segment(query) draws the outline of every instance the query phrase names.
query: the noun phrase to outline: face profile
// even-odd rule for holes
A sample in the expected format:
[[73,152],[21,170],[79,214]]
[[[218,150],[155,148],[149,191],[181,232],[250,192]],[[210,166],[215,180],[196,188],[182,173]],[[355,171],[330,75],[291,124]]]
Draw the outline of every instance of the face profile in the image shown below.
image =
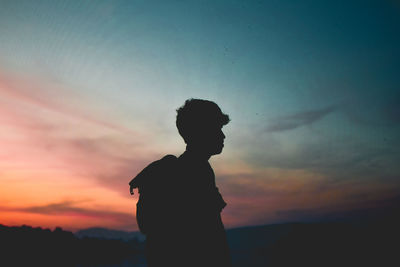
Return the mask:
[[218,126],[207,129],[204,133],[200,138],[202,138],[203,147],[206,148],[209,155],[216,155],[221,153],[223,149],[225,136],[222,130],[222,126],[219,127]]
[[187,145],[187,149],[202,155],[209,157],[221,153],[223,149],[225,136],[221,128],[230,121],[229,116],[223,113],[222,112],[218,105],[211,101],[198,99],[188,99],[182,107],[177,110],[177,117],[176,124],[179,132]]

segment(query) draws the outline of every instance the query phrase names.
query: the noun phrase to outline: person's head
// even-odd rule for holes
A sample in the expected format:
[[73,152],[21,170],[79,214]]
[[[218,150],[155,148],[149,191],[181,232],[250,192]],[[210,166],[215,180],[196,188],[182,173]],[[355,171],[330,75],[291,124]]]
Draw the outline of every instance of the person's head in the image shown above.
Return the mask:
[[221,153],[223,148],[223,143],[225,136],[222,131],[222,127],[230,121],[229,116],[223,113],[216,103],[207,100],[197,99],[188,99],[183,106],[178,109],[177,112],[176,125],[180,134],[188,146],[209,155],[209,156]]

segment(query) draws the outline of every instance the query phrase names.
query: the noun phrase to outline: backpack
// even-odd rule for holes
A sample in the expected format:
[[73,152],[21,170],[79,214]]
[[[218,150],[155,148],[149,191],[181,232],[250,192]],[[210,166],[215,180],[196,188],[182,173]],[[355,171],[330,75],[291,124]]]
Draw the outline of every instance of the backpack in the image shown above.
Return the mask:
[[133,189],[138,187],[139,198],[136,204],[136,219],[140,232],[146,235],[150,232],[156,231],[162,223],[160,223],[160,219],[165,218],[167,210],[166,205],[162,200],[166,198],[168,181],[175,176],[178,161],[177,157],[173,155],[166,155],[161,159],[153,162],[145,168],[134,178],[129,182],[131,195],[133,195]]

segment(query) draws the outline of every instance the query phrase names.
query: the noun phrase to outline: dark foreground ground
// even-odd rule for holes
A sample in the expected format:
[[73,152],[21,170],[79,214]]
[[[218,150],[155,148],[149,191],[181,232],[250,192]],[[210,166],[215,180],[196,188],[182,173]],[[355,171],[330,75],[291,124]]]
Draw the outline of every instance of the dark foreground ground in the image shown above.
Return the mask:
[[[228,237],[234,266],[380,266],[400,266],[400,262],[398,254],[400,237],[398,213],[381,219],[373,219],[365,221],[318,223],[293,223],[239,228],[228,230]],[[97,237],[92,232],[92,237],[85,236],[82,231],[78,236],[58,228],[53,231],[45,229],[26,226],[18,227],[9,227],[0,225],[0,251],[2,262],[1,266],[79,266],[84,267],[93,266],[100,267],[146,266],[144,255],[144,241],[139,238],[132,233],[127,233],[125,237],[110,232],[107,237],[107,230],[103,229],[101,233],[108,239]]]

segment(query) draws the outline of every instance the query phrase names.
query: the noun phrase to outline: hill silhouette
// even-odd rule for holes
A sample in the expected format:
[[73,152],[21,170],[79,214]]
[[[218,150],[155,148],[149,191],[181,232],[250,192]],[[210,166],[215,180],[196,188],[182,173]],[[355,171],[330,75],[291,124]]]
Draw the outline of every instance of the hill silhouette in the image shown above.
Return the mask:
[[136,239],[141,242],[145,240],[145,236],[141,233],[139,231],[135,231],[127,232],[129,231],[116,230],[99,227],[92,227],[90,228],[82,229],[76,232],[75,235],[76,236],[80,238],[89,237],[93,238],[106,239],[117,239],[125,241]]
[[83,238],[78,238],[71,232],[65,231],[58,227],[53,231],[39,227],[33,228],[29,226],[11,227],[0,225],[0,249],[2,257],[2,263],[7,262],[7,266],[101,266],[120,264],[127,260],[138,263],[143,261],[143,244],[134,239],[127,242],[115,239]]
[[[399,213],[395,212],[384,218],[362,221],[342,222],[290,223],[236,228],[227,230],[227,235],[234,266],[267,266],[271,267],[284,266],[400,266],[397,254],[397,243],[400,237],[399,224]],[[94,266],[145,266],[144,251],[144,243],[137,239],[135,232],[128,232],[97,228],[83,230],[75,234],[58,228],[52,231],[48,229],[34,228],[28,226],[10,227],[0,225],[0,246],[3,261],[11,262],[10,266],[79,266],[83,267]],[[88,232],[93,237],[88,237]]]
[[231,249],[234,266],[359,266],[398,266],[399,260],[397,254],[397,243],[400,237],[398,227],[391,222],[367,223],[355,223],[330,222],[326,223],[293,223],[233,229],[228,232],[228,239]]

